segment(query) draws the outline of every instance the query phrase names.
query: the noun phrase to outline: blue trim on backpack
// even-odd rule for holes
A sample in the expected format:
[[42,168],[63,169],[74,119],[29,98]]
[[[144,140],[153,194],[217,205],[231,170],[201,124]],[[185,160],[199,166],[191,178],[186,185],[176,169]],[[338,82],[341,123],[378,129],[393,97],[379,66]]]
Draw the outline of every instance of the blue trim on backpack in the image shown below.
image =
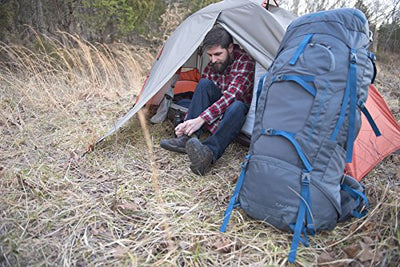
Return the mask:
[[[310,187],[310,173],[313,169],[313,168],[301,147],[299,143],[294,139],[294,134],[289,132],[278,130],[273,129],[262,129],[261,134],[273,136],[281,136],[287,139],[295,148],[305,168],[302,173],[301,177],[301,181],[300,204],[295,225],[290,225],[294,233],[292,242],[291,247],[288,258],[289,262],[294,263],[295,261],[298,245],[300,241],[306,246],[308,246],[308,240],[307,233],[313,235],[315,234],[315,230],[312,217],[312,209],[311,205],[310,192],[309,185]],[[303,240],[301,236],[303,234],[304,238]]]
[[[308,247],[309,245],[309,239],[307,234],[306,227],[303,226],[299,238],[298,238],[301,243],[305,246]],[[296,223],[292,224],[288,225],[294,234],[295,230]],[[297,248],[294,249],[297,251]],[[301,236],[302,233],[303,236]],[[293,243],[293,238],[292,241]],[[291,249],[292,251],[292,246]],[[296,257],[295,255],[294,258]]]
[[305,36],[300,44],[297,49],[295,53],[291,59],[289,63],[291,65],[295,65],[299,57],[300,56],[311,39],[313,35],[314,34],[310,33]]
[[313,168],[305,154],[299,144],[295,139],[293,133],[288,132],[279,130],[275,130],[275,129],[270,128],[268,129],[263,129],[261,130],[261,134],[273,136],[280,136],[284,137],[289,141],[290,141],[295,148],[303,164],[308,172],[312,172]]
[[350,196],[360,204],[361,203],[361,199],[364,203],[366,208],[360,213],[359,211],[355,210],[352,211],[352,215],[357,218],[361,218],[365,216],[367,214],[369,207],[369,202],[366,196],[361,192],[345,184],[341,184],[341,189],[348,193]]
[[356,117],[357,95],[357,67],[356,65],[357,61],[356,50],[351,48],[350,58],[349,71],[347,83],[345,92],[338,120],[331,137],[330,140],[336,140],[340,130],[345,118],[347,107],[349,104],[349,120],[347,140],[346,155],[346,162],[351,162],[352,160],[353,147],[355,139],[355,125]]
[[349,79],[348,79],[343,99],[341,108],[337,122],[330,139],[332,141],[336,140],[340,129],[344,121],[347,107],[350,95],[350,90]]
[[311,82],[314,81],[315,78],[313,76],[295,75],[288,75],[284,74],[282,75],[278,75],[272,78],[272,83],[276,82],[287,81],[292,81],[297,83],[298,84],[309,93],[315,97],[316,95],[316,89],[307,83],[307,82]]
[[351,49],[350,64],[349,76],[350,84],[350,102],[349,119],[349,123],[348,136],[346,150],[346,162],[352,162],[353,149],[355,138],[356,132],[355,128],[356,124],[356,119],[357,97],[357,58],[356,53],[358,52],[354,49]]
[[326,86],[324,90],[322,95],[321,95],[319,107],[316,114],[315,115],[311,120],[311,126],[310,131],[306,139],[308,144],[310,143],[313,137],[313,134],[315,130],[316,124],[319,120],[321,113],[324,108],[325,101],[328,94],[328,88],[330,87],[330,83],[328,82],[326,82]]
[[369,51],[367,51],[368,58],[369,58],[373,66],[373,70],[374,70],[373,76],[371,80],[371,84],[374,84],[375,78],[376,78],[377,70],[375,62],[376,62],[376,58],[375,54]]
[[365,18],[361,12],[358,10],[356,8],[353,14],[355,16],[360,19],[362,23],[366,23],[366,19]]
[[372,117],[365,105],[363,101],[360,100],[357,105],[358,105],[360,109],[364,115],[367,119],[376,136],[381,136],[381,133],[375,122]]
[[367,51],[367,54],[370,59],[375,62],[376,61],[376,57],[374,53],[370,51]]
[[228,205],[228,206],[224,214],[224,219],[222,224],[220,228],[220,232],[225,232],[230,219],[231,214],[234,208],[240,205],[237,200],[237,198],[243,182],[248,162],[251,156],[247,155],[244,160],[242,164],[242,169],[237,181],[236,186],[233,193]]
[[[309,246],[308,241],[307,232],[314,237],[315,231],[312,221],[311,210],[311,203],[309,186],[310,184],[310,174],[305,169],[303,172],[301,182],[301,193],[300,204],[299,208],[296,222],[294,226],[292,225],[291,227],[294,233],[289,254],[288,260],[291,264],[295,262],[298,245],[300,241],[306,246]],[[304,241],[301,237],[302,233],[304,237]],[[306,228],[304,224],[305,219],[306,221]]]
[[262,91],[262,89],[265,77],[266,77],[267,73],[264,74],[260,77],[257,90],[256,95],[256,109],[257,111],[258,104],[258,100]]

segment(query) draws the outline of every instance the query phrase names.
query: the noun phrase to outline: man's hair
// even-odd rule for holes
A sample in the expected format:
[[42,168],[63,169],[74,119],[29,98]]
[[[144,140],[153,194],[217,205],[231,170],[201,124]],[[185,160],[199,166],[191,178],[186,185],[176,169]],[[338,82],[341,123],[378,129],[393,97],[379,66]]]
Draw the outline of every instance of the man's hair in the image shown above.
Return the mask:
[[233,41],[232,37],[222,26],[216,25],[207,33],[203,42],[203,49],[207,50],[208,49],[214,46],[216,46],[220,45],[222,48],[227,49],[229,45],[234,42]]

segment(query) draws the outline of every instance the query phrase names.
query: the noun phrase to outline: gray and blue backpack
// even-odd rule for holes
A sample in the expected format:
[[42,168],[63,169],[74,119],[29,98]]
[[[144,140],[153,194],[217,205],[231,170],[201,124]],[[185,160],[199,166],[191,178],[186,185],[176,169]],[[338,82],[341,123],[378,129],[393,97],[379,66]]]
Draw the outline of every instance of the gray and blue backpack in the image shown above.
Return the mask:
[[300,17],[290,24],[282,41],[276,57],[268,72],[261,78],[257,94],[256,117],[249,152],[242,165],[242,170],[225,214],[220,231],[225,232],[233,208],[239,206],[251,217],[265,221],[280,229],[294,232],[289,258],[289,262],[295,262],[297,248],[300,241],[304,244],[308,245],[307,234],[313,235],[317,231],[333,229],[337,223],[353,216],[361,217],[366,214],[368,206],[363,187],[353,178],[344,174],[345,162],[351,162],[354,142],[361,125],[360,110],[366,115],[377,136],[381,134],[364,106],[368,93],[368,87],[375,77],[374,55],[367,50],[371,41],[367,20],[363,13],[356,9],[346,8],[314,13]]

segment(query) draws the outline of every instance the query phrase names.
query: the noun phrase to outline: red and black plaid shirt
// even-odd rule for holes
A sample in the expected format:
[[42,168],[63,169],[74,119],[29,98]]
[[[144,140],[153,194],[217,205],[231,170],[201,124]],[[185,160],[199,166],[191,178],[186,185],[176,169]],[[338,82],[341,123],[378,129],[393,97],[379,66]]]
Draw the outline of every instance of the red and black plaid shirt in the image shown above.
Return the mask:
[[215,71],[210,63],[206,66],[201,77],[213,81],[221,90],[222,94],[221,98],[213,104],[199,116],[204,119],[206,123],[206,127],[213,133],[217,130],[220,120],[227,109],[236,99],[250,105],[252,97],[252,93],[254,80],[254,72],[255,62],[246,52],[237,45],[235,45],[233,52],[233,61],[225,70],[222,74]]

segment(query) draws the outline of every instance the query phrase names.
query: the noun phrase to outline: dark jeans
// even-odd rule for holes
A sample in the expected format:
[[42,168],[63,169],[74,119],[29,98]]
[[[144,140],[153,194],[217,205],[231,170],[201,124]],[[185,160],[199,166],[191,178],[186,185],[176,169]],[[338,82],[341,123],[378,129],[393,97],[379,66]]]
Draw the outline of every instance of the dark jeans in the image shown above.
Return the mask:
[[[227,109],[223,115],[218,127],[217,131],[204,141],[203,144],[208,146],[213,151],[214,157],[214,161],[221,157],[227,147],[236,137],[239,133],[245,121],[249,106],[239,100],[235,100]],[[201,79],[198,84],[194,93],[187,115],[186,120],[197,118],[200,114],[215,102],[222,96],[221,89],[215,85],[212,81],[205,79]],[[201,133],[201,129],[195,134],[199,136]]]

